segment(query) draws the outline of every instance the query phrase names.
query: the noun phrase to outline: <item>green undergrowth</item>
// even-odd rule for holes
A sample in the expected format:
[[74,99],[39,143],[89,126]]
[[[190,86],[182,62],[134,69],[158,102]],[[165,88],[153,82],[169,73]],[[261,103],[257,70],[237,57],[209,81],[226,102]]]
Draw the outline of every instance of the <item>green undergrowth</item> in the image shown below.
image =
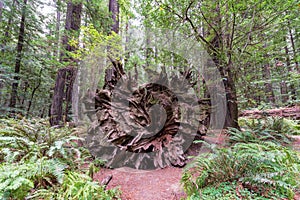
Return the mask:
[[259,143],[263,141],[270,141],[276,144],[281,145],[290,145],[293,140],[290,136],[297,134],[297,130],[291,125],[292,121],[287,121],[283,118],[273,117],[272,118],[254,119],[240,120],[240,124],[241,130],[233,128],[229,128],[228,132],[229,136],[229,143],[232,144],[243,142],[246,143]]
[[300,121],[298,120],[294,120],[286,118],[280,117],[265,117],[260,119],[256,119],[241,117],[243,118],[239,118],[239,124],[242,129],[252,129],[257,130],[258,128],[263,129],[272,130],[276,131],[280,133],[283,133],[287,135],[300,135]]
[[[93,173],[99,169],[97,165],[103,161],[93,160],[87,149],[83,148],[80,144],[83,138],[77,136],[76,131],[68,128],[52,128],[45,119],[24,119],[20,120],[8,119],[0,119],[0,199],[75,199],[97,199],[117,199],[120,194],[118,189],[107,190],[97,182],[92,180]],[[86,160],[90,163],[88,168],[81,167],[86,164]]]
[[243,186],[239,183],[234,181],[232,182],[223,182],[219,184],[211,186],[206,187],[202,190],[200,190],[192,195],[188,197],[188,199],[193,200],[197,200],[201,199],[206,200],[238,200],[242,199],[247,200],[253,199],[260,200],[267,200],[271,199],[276,200],[285,197],[281,195],[276,193],[276,191],[272,190],[269,193],[270,196],[268,197],[261,196],[260,194],[253,192],[247,188],[243,188]]
[[[194,162],[189,165],[184,172],[182,179],[183,186],[190,199],[200,195],[201,199],[213,199],[214,195],[222,195],[226,196],[228,192],[222,193],[220,184],[229,183],[235,183],[240,186],[240,193],[233,187],[229,195],[234,199],[244,198],[245,199],[259,199],[254,196],[263,197],[267,199],[275,198],[279,199],[283,197],[290,199],[294,197],[295,191],[299,189],[300,179],[300,158],[299,153],[286,147],[280,146],[271,142],[266,142],[261,144],[251,143],[238,143],[228,148],[215,149],[213,153],[202,154],[197,157]],[[213,193],[209,194],[207,192],[212,187],[219,191],[218,194]],[[203,191],[206,195],[213,195],[210,197],[204,198]],[[249,193],[252,195],[245,195]]]
[[228,129],[229,141],[227,147],[217,147],[203,142],[203,144],[211,147],[211,152],[198,155],[185,169],[181,181],[187,195],[187,199],[199,199],[208,200],[219,199],[223,200],[240,199],[293,199],[296,193],[298,193],[300,188],[300,154],[291,148],[292,139],[288,136],[295,132],[293,132],[295,128],[287,124],[286,121],[280,118],[269,118],[267,119],[248,121],[241,125],[241,130],[235,129]]

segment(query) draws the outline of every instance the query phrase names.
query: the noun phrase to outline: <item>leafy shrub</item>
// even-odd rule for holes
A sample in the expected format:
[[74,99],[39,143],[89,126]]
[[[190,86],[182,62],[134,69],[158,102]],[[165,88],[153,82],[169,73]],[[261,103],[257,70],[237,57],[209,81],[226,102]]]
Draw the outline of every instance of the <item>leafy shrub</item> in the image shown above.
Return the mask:
[[300,135],[300,121],[298,120],[293,120],[285,119],[283,120],[285,124],[285,125],[291,128],[292,130],[292,135]]
[[46,190],[40,190],[35,193],[32,197],[36,197],[50,199],[67,199],[90,200],[97,199],[102,200],[117,199],[120,193],[119,190],[115,189],[109,190],[105,190],[103,186],[99,185],[99,183],[92,180],[88,175],[82,174],[76,172],[68,171],[61,186],[56,191]]
[[[77,142],[83,139],[77,137],[69,128],[61,128],[59,129],[51,128],[46,120],[34,119],[29,120],[27,119],[18,120],[10,119],[0,119],[0,160],[2,163],[0,166],[0,199],[94,199],[111,199],[118,194],[118,190],[106,190],[96,182],[93,182],[91,178],[87,175],[83,174],[82,166],[87,159],[93,163],[88,170],[91,176],[97,169],[92,160],[88,150],[80,146]],[[96,164],[101,164],[101,160],[97,160]],[[66,174],[65,175],[65,170],[69,170]]]
[[206,187],[191,196],[188,197],[187,200],[197,200],[201,199],[210,200],[231,200],[236,199],[251,200],[255,199],[256,200],[267,200],[272,199],[276,200],[279,198],[284,197],[281,195],[276,193],[276,191],[270,191],[270,197],[267,198],[260,195],[256,193],[251,192],[248,188],[243,188],[241,184],[234,181],[235,182],[223,182],[217,185],[211,186]]
[[52,160],[43,159],[43,158],[33,162],[26,162],[21,164],[15,163],[8,163],[0,165],[0,199],[7,199],[11,198],[16,199],[23,199],[29,194],[30,190],[36,187],[41,186],[53,185],[57,182],[58,183],[62,183],[66,166],[57,160],[51,159]]
[[66,128],[56,129],[49,126],[46,120],[34,119],[29,120],[25,119],[19,120],[9,119],[7,120],[1,119],[0,124],[0,160],[7,162],[24,162],[27,160],[33,160],[45,157],[48,157],[49,159],[56,158],[68,164],[72,164],[73,163],[72,159],[78,158],[78,161],[81,155],[80,149],[78,145],[78,141],[83,139],[78,137],[74,136],[70,130]]
[[218,149],[213,153],[200,155],[196,158],[194,163],[189,166],[185,171],[181,180],[187,193],[191,197],[197,194],[199,189],[201,191],[208,187],[217,185],[224,182],[234,182],[241,183],[242,187],[261,196],[269,196],[274,195],[274,191],[277,190],[277,195],[285,196],[291,199],[294,195],[295,189],[299,188],[300,180],[300,158],[299,153],[282,146],[279,146],[273,143],[267,142],[262,144],[248,143],[238,143],[231,147],[226,149],[224,148]]
[[293,139],[289,135],[295,134],[294,129],[286,123],[284,118],[280,118],[274,117],[276,118],[253,119],[250,121],[244,121],[244,127],[240,130],[234,128],[230,128],[228,132],[229,134],[229,141],[231,144],[243,142],[246,143],[252,142],[253,143],[257,143],[263,141],[270,141],[275,143],[279,145],[287,145],[291,143]]

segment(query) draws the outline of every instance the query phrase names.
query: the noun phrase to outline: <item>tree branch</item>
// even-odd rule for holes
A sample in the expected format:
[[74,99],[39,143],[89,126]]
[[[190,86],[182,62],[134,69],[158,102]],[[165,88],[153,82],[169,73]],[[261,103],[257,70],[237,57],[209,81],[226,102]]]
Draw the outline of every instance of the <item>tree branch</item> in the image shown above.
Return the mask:
[[[164,5],[165,9],[167,10],[178,17],[179,18],[184,22],[187,21],[190,25],[193,30],[194,34],[195,37],[198,42],[202,42],[201,41],[205,43],[209,49],[216,53],[218,53],[218,52],[209,41],[208,41],[199,33],[198,32],[197,28],[193,23],[191,19],[189,18],[188,13],[189,10],[194,2],[195,1],[191,1],[188,6],[185,12],[186,17],[179,14],[175,11],[168,5]],[[160,3],[162,3],[161,1]]]

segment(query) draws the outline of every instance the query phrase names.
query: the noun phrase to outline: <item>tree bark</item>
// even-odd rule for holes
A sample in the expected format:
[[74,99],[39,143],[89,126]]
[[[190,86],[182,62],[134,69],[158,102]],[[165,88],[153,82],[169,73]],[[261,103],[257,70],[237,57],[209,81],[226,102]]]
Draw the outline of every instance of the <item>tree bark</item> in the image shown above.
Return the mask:
[[26,117],[28,117],[30,113],[30,110],[32,105],[33,99],[35,95],[36,91],[37,91],[41,84],[41,80],[42,70],[41,68],[39,74],[39,79],[37,84],[32,90],[30,98],[28,104],[26,113]]
[[60,55],[60,34],[61,22],[60,24],[61,19],[61,15],[60,6],[61,2],[60,0],[56,0],[56,39],[57,43],[56,41],[57,48],[54,53],[55,53],[55,56],[59,57]]
[[[66,32],[62,39],[62,45],[65,51],[64,51],[62,51],[60,56],[61,56],[60,60],[63,61],[72,61],[72,59],[64,52],[71,52],[76,50],[77,48],[78,47],[71,46],[69,43],[69,33],[70,35],[72,31],[77,31],[80,29],[81,21],[82,3],[75,4],[71,1],[70,0],[67,4],[67,8],[66,19],[65,28]],[[76,37],[80,36],[78,35],[80,34],[76,34]]]
[[284,102],[284,104],[288,102],[289,97],[288,96],[288,88],[286,83],[283,79],[280,84],[281,98],[283,104]]
[[113,31],[118,34],[119,32],[119,7],[118,0],[109,0],[109,11],[111,14],[111,15],[113,22],[111,29]]
[[233,79],[233,75],[232,70],[233,67],[231,63],[229,63],[229,64],[226,71],[228,75],[224,80],[225,89],[226,93],[227,105],[227,110],[228,110],[225,121],[225,127],[230,127],[239,128],[238,121],[238,107],[236,90],[235,83]]
[[[297,60],[297,53],[296,53],[297,51],[295,45],[294,37],[292,31],[290,27],[289,29],[289,34],[292,47],[293,54],[293,58],[295,63],[296,69],[298,72],[299,73],[300,73],[300,69],[299,64]],[[290,25],[290,22],[288,22],[288,25]]]
[[[67,2],[67,10],[65,28],[66,32],[62,39],[62,45],[64,49],[60,54],[60,62],[70,62],[71,66],[66,68],[60,69],[58,72],[56,80],[56,84],[54,89],[54,93],[52,103],[50,110],[50,122],[51,126],[61,125],[63,119],[65,123],[68,119],[68,113],[69,115],[71,105],[73,84],[75,79],[77,70],[74,66],[76,65],[77,61],[70,57],[66,52],[70,52],[74,51],[78,48],[69,44],[69,34],[75,34],[77,38],[80,34],[75,31],[79,31],[81,23],[82,3],[78,3],[76,4],[71,1]],[[66,102],[65,109],[63,109],[63,104],[64,100]]]
[[265,85],[266,101],[269,103],[273,103],[273,104],[275,103],[274,92],[273,94],[273,89],[271,81],[271,68],[270,64],[264,64],[263,69],[263,76],[265,81]]
[[69,67],[67,71],[68,72],[67,75],[65,84],[66,84],[65,101],[66,102],[64,116],[64,121],[65,123],[70,120],[68,118],[68,114],[70,114],[71,109],[72,97],[73,87],[77,72],[77,69],[73,67]]
[[[288,41],[287,42],[285,37],[286,46],[285,47],[286,61],[286,65],[289,72],[292,72],[291,61],[289,54]],[[289,96],[288,95],[288,99],[291,98],[291,99],[296,100],[297,96],[297,93],[295,87],[293,83],[291,83],[289,87],[289,89],[291,92],[290,98]]]
[[[115,58],[110,58],[112,65],[111,67],[105,70],[105,82],[103,88],[106,89],[113,90],[114,87],[119,79],[124,73],[123,65],[118,61],[115,60]],[[117,0],[109,0],[109,11],[111,14],[111,15],[113,22],[111,29],[111,31],[112,31],[118,34],[119,32],[119,5]],[[108,48],[109,49],[110,49],[109,45]]]
[[2,12],[4,4],[2,0],[0,2],[0,23],[2,20]]
[[60,69],[57,74],[55,86],[54,91],[51,108],[50,119],[50,124],[51,126],[55,126],[60,125],[63,119],[62,115],[63,107],[63,99],[65,95],[64,93],[66,74],[66,69],[64,68],[62,69]]
[[4,36],[5,34],[5,39],[3,43],[4,46],[6,46],[7,41],[8,43],[8,39],[10,36],[10,31],[12,26],[13,14],[15,12],[14,8],[16,3],[16,0],[13,0],[12,3],[12,8],[11,13],[8,20],[5,32]]
[[11,112],[14,114],[17,101],[17,97],[18,83],[20,78],[19,75],[21,67],[22,52],[24,43],[25,26],[26,14],[26,10],[27,0],[24,0],[23,4],[21,20],[20,24],[18,41],[17,46],[17,51],[15,67],[14,74],[15,72],[14,81],[12,85],[12,89],[10,103]]
[[[233,66],[231,58],[231,53],[233,37],[233,33],[235,26],[235,21],[231,22],[233,23],[232,30],[229,30],[229,24],[227,27],[226,34],[223,33],[222,28],[222,16],[219,3],[217,3],[215,10],[216,15],[212,22],[214,26],[210,25],[207,32],[214,35],[213,39],[209,42],[210,45],[209,52],[215,64],[218,69],[223,80],[224,85],[226,94],[227,110],[225,121],[224,128],[230,127],[239,128],[238,121],[238,108],[236,90],[235,83],[233,78],[234,78]],[[224,61],[221,57],[219,52],[223,52],[226,50],[223,48],[227,48],[227,54],[228,62]],[[227,44],[224,44],[224,41],[227,41]],[[213,49],[218,51],[213,51]]]

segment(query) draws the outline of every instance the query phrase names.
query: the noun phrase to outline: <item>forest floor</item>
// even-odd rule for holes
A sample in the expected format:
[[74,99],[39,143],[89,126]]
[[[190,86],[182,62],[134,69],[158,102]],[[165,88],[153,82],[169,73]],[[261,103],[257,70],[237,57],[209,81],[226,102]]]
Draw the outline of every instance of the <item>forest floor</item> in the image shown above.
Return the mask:
[[[148,171],[144,170],[137,170],[129,168],[124,167],[117,169],[101,169],[98,173],[94,175],[94,180],[101,181],[107,177],[107,176],[112,175],[112,180],[108,183],[107,189],[110,189],[118,187],[122,192],[121,199],[124,200],[180,200],[180,198],[185,197],[185,194],[182,187],[180,183],[181,175],[182,177],[183,168],[168,167],[163,169],[151,170]],[[300,136],[292,136],[295,140],[293,145],[295,149],[300,150]],[[215,138],[216,143],[221,145],[225,141],[225,137]],[[296,194],[294,200],[300,200],[300,194]],[[213,138],[207,138],[207,140],[213,140]]]
[[112,170],[110,169],[101,169],[98,173],[94,175],[94,179],[101,181],[102,180],[109,175],[112,175],[113,177],[111,181],[107,187],[109,189],[117,187],[122,191],[121,199],[124,200],[178,200],[182,197],[184,197],[184,193],[180,183],[183,168],[167,167],[167,168],[148,171],[142,170],[137,170],[129,168],[121,168]]
[[[94,179],[100,182],[108,176],[112,175],[112,178],[107,187],[107,189],[111,189],[117,187],[122,191],[121,199],[124,200],[179,200],[185,196],[182,185],[180,184],[180,180],[183,172],[183,168],[169,167],[163,169],[151,170],[148,171],[144,170],[137,170],[130,168],[123,167],[118,169],[108,169],[102,168],[98,173],[94,174]],[[222,134],[216,138],[210,137],[205,137],[206,142],[214,142],[219,145],[223,145],[226,137]],[[188,151],[188,155],[196,155],[200,152],[196,150],[200,148],[196,145],[192,145]],[[206,149],[201,148],[201,151],[206,152]]]
[[[121,199],[124,200],[181,200],[179,199],[186,196],[181,185],[180,180],[183,172],[183,168],[168,167],[163,169],[152,170],[148,171],[144,170],[137,170],[129,168],[123,167],[125,168],[113,169],[102,169],[94,175],[94,179],[100,182],[108,176],[112,174],[112,180],[108,183],[107,189],[118,187],[122,192]],[[268,113],[269,116],[282,116],[289,115],[289,117],[293,117],[299,120],[299,106],[295,106],[284,110],[282,109],[275,109],[264,111],[264,113]],[[217,137],[205,137],[204,141],[205,140],[210,143],[214,143],[221,146],[225,143],[226,137],[224,134],[221,134]],[[264,114],[260,111],[248,111],[242,114],[243,116],[247,116],[251,115],[257,118]],[[296,150],[300,151],[300,136],[291,136],[295,139],[293,146]],[[197,147],[192,146],[191,151],[188,155],[195,155],[198,153],[196,151]],[[297,194],[294,199],[296,200],[300,200],[300,194]]]

